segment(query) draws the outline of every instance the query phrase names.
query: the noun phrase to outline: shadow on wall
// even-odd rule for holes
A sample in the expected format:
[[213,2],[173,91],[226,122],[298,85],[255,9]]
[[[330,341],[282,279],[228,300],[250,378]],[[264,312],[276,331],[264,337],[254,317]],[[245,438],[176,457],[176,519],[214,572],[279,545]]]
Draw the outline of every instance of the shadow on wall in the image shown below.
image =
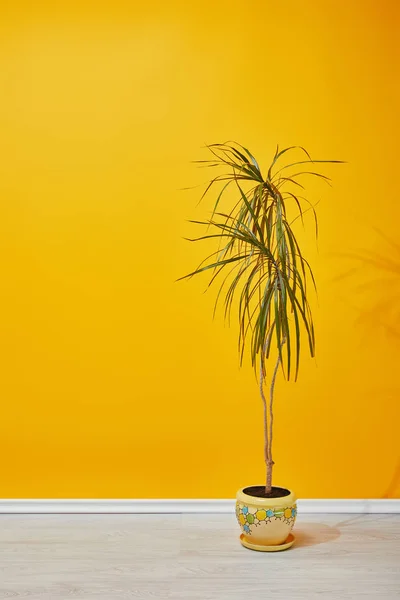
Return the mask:
[[[361,250],[342,255],[344,259],[351,261],[353,265],[345,272],[336,277],[333,282],[354,279],[354,286],[350,284],[350,291],[353,297],[351,302],[358,315],[355,324],[365,328],[369,334],[374,335],[379,331],[385,333],[387,341],[391,341],[396,351],[400,352],[400,243],[391,239],[375,226],[370,228],[378,237],[381,247],[379,252],[368,250]],[[385,499],[394,498],[400,485],[400,457],[386,491],[381,497]],[[398,390],[391,390],[390,393],[399,394]],[[350,300],[346,299],[347,305]]]
[[354,287],[350,285],[350,290],[354,296],[353,307],[359,314],[355,324],[368,326],[368,331],[372,331],[378,327],[384,330],[387,335],[399,342],[400,351],[400,243],[389,238],[377,228],[372,227],[373,231],[377,234],[383,244],[383,249],[379,252],[364,249],[341,255],[341,257],[352,262],[352,266],[345,272],[336,277],[333,281],[336,282],[350,279],[354,280]]
[[385,493],[382,497],[384,499],[396,498],[395,494],[400,487],[400,457],[399,459],[391,480]]

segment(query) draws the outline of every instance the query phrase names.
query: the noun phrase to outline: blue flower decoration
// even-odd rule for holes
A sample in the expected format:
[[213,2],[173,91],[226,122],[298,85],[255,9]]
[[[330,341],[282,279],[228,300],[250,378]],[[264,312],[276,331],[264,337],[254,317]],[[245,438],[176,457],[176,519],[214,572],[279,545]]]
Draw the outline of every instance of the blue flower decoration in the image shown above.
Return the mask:
[[248,507],[244,506],[242,509],[243,514],[245,514],[245,516],[248,512]]
[[297,512],[295,508],[292,508],[292,516],[295,517]]
[[274,511],[270,509],[269,509],[266,514],[267,514],[268,517],[273,517],[274,515]]
[[246,523],[243,528],[246,533],[249,533],[250,531],[250,529],[248,525]]

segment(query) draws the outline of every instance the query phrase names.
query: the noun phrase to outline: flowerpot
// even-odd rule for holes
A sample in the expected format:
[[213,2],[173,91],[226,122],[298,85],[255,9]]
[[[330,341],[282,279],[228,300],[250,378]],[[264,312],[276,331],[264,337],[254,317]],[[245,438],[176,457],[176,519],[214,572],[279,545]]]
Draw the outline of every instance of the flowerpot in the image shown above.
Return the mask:
[[239,489],[236,496],[236,514],[238,522],[242,530],[241,541],[244,546],[256,550],[268,550],[270,546],[273,551],[277,550],[277,545],[285,549],[291,545],[294,540],[293,535],[288,539],[295,522],[297,511],[296,498],[293,492],[284,488],[273,487],[275,497],[267,498],[262,497],[264,486],[253,486]]

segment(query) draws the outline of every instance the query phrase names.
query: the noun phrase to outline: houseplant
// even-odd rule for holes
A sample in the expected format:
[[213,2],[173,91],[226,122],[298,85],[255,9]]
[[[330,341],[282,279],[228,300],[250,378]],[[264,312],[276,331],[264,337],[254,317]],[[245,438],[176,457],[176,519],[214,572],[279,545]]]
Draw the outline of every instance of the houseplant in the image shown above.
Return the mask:
[[[215,308],[223,299],[225,316],[229,317],[233,306],[237,307],[239,319],[239,351],[241,363],[247,348],[256,373],[264,410],[264,456],[266,467],[266,485],[243,488],[237,494],[237,518],[242,529],[241,542],[247,547],[260,550],[275,550],[288,548],[294,540],[289,535],[296,517],[296,497],[289,489],[272,486],[273,462],[272,448],[273,436],[273,407],[275,383],[279,370],[288,381],[292,376],[297,379],[303,336],[310,353],[314,357],[315,340],[312,314],[308,298],[309,282],[315,287],[312,270],[302,252],[294,230],[308,210],[312,212],[317,226],[317,219],[314,207],[304,195],[301,179],[306,174],[329,181],[328,177],[309,169],[311,165],[341,161],[314,161],[303,147],[290,147],[276,152],[267,173],[263,175],[256,159],[246,148],[234,142],[207,146],[213,157],[200,163],[204,166],[223,170],[210,181],[202,197],[222,184],[215,197],[211,217],[205,221],[191,221],[208,228],[203,235],[190,241],[212,239],[218,243],[216,251],[205,259],[196,270],[181,278],[189,278],[209,270],[212,274],[209,286],[220,279]],[[282,158],[295,151],[302,152],[302,160],[282,164]],[[220,208],[232,190],[234,195],[229,209]],[[274,364],[271,373],[267,372],[267,363],[270,358]],[[268,399],[266,389],[267,382],[269,386]]]

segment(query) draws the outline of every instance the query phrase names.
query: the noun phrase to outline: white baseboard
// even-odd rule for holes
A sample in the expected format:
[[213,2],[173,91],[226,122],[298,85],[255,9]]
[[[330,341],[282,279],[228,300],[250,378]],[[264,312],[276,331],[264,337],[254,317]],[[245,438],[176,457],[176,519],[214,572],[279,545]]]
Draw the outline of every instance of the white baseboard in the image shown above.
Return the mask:
[[[235,501],[231,499],[94,499],[1,499],[0,504],[0,514],[120,514],[169,513],[230,513],[234,511]],[[299,513],[313,513],[317,514],[326,513],[400,513],[400,499],[299,499],[298,504]]]

